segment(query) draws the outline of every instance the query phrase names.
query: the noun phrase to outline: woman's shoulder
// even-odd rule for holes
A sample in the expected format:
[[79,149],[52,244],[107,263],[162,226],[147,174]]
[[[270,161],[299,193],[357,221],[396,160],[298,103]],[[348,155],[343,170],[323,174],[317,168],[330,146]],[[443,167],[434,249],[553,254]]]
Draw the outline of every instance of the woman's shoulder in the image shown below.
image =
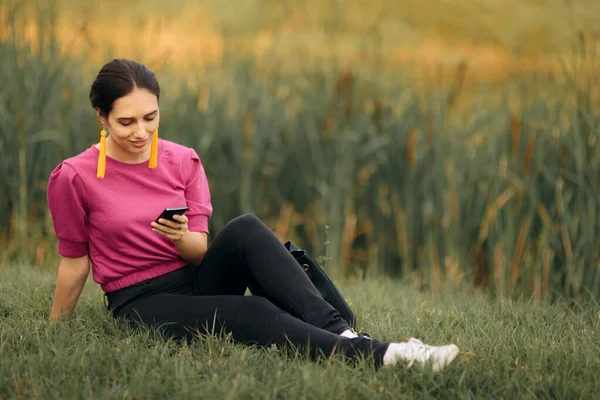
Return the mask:
[[191,147],[186,146],[169,140],[161,139],[163,146],[162,156],[185,162],[190,159],[195,159],[199,160],[199,157],[195,150]]
[[78,175],[88,170],[95,170],[97,163],[97,149],[91,146],[78,154],[65,159],[58,164],[51,173],[51,177],[56,177],[60,176],[67,177],[72,179],[75,175]]
[[97,156],[94,156],[92,146],[78,154],[63,160],[53,169],[49,176],[47,184],[48,198],[48,202],[64,202],[65,197],[73,196],[77,197],[84,196],[85,190],[85,182],[86,176],[94,174],[97,162]]
[[197,174],[203,173],[203,166],[200,158],[195,149],[193,148],[170,141],[161,139],[162,143],[161,162],[163,162],[170,168],[180,171],[183,180],[193,179]]

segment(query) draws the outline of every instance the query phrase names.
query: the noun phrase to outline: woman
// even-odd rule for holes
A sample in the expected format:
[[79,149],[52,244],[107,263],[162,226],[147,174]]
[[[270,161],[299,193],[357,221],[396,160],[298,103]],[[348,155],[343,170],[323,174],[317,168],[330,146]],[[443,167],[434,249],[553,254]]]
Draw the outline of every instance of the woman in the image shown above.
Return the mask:
[[[165,332],[177,338],[192,338],[194,333],[227,332],[237,341],[265,346],[291,344],[300,349],[307,349],[313,358],[340,353],[351,359],[361,356],[372,359],[376,368],[393,365],[401,361],[408,364],[429,365],[437,372],[456,357],[459,349],[454,345],[436,347],[423,344],[414,338],[404,343],[387,343],[356,335],[335,309],[325,301],[291,255],[268,227],[253,215],[243,215],[227,223],[208,246],[208,221],[212,213],[209,188],[202,164],[195,150],[158,138],[160,89],[154,74],[144,65],[126,59],[116,59],[103,66],[91,87],[90,100],[103,127],[100,143],[61,163],[52,171],[48,185],[48,201],[58,242],[58,253],[62,256],[50,317],[52,324],[64,314],[71,316],[92,265],[94,281],[101,285],[113,315],[127,319],[133,324],[161,325]],[[184,205],[190,207],[184,215],[175,215],[172,220],[156,219],[163,209]],[[243,295],[248,287],[253,296]]]

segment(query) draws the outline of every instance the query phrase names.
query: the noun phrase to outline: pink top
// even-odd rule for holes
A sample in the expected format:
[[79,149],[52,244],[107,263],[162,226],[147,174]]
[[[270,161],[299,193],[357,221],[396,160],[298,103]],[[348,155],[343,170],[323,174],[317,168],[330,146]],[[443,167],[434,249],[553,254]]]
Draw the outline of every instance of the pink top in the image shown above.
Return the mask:
[[202,164],[195,150],[159,138],[158,165],[155,169],[148,168],[148,162],[129,164],[107,157],[105,178],[99,180],[96,175],[99,150],[94,146],[71,158],[65,160],[52,171],[48,184],[48,203],[58,241],[58,254],[68,257],[81,257],[88,254],[92,265],[93,278],[105,292],[110,292],[175,270],[187,264],[181,257],[172,241],[152,231],[151,224],[165,208],[186,205],[190,208],[186,213],[190,231],[208,232],[208,221],[212,213],[209,188]]

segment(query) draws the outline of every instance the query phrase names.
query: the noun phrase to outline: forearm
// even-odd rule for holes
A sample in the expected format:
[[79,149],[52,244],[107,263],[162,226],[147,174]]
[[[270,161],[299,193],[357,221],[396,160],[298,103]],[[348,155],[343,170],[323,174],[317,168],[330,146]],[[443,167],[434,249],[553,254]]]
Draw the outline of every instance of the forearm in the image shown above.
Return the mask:
[[201,263],[207,250],[207,239],[205,233],[187,231],[180,240],[174,240],[175,246],[184,260],[191,264],[196,265]]
[[54,296],[53,302],[50,315],[50,320],[54,322],[65,313],[68,318],[72,315],[73,311],[86,282],[87,274],[61,266],[59,268]]

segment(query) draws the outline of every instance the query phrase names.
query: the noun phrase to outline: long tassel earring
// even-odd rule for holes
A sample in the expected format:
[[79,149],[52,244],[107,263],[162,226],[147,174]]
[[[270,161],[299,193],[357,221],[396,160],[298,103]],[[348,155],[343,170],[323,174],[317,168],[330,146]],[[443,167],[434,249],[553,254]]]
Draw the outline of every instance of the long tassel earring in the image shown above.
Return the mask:
[[158,128],[157,128],[153,136],[151,143],[151,149],[149,163],[148,167],[151,168],[156,168],[157,166],[158,150]]
[[100,153],[98,159],[97,178],[104,178],[106,167],[106,139],[107,133],[104,127],[101,132],[100,149]]

